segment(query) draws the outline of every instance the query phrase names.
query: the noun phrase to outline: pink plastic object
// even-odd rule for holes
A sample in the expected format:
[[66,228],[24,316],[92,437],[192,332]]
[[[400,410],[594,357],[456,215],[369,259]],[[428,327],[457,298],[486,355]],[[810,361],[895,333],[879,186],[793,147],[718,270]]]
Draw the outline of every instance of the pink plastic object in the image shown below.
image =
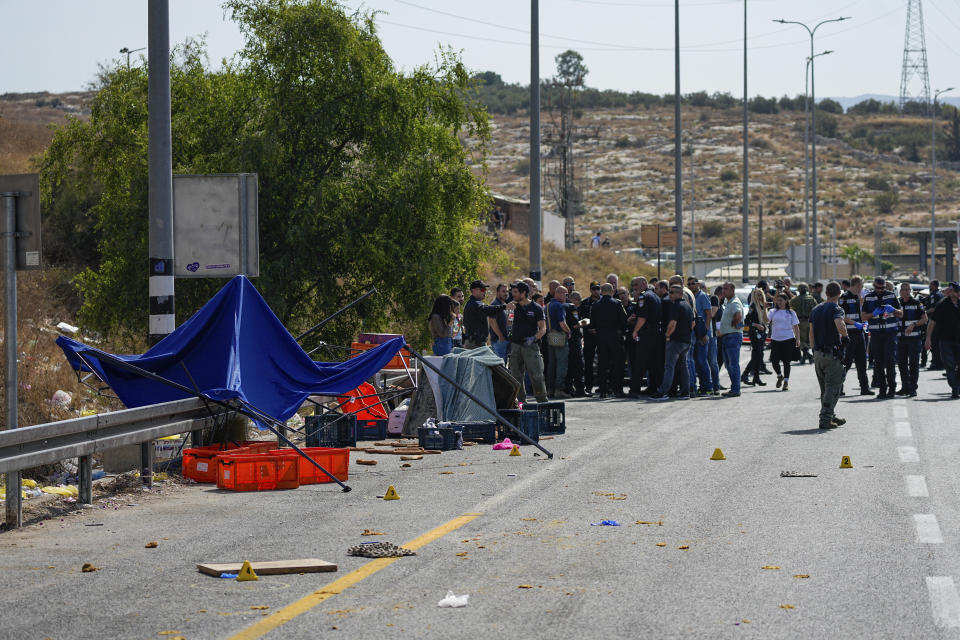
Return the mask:
[[514,445],[509,438],[505,438],[502,442],[497,443],[492,446],[493,450],[511,450]]

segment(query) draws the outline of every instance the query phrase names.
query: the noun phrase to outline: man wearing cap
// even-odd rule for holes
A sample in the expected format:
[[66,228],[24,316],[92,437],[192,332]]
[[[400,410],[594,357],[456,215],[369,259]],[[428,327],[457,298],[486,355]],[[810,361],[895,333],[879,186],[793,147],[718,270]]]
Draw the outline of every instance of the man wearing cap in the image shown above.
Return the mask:
[[840,297],[838,303],[844,311],[845,315],[844,319],[849,339],[849,343],[844,354],[844,367],[847,372],[855,363],[860,389],[860,395],[867,396],[876,395],[871,389],[867,376],[866,345],[864,330],[867,324],[861,320],[862,308],[861,294],[863,287],[863,277],[854,274],[849,281],[847,289]]
[[895,393],[912,397],[917,396],[919,365],[919,356],[924,344],[921,335],[921,328],[926,324],[927,319],[924,307],[920,301],[912,296],[912,289],[909,283],[901,283],[899,301],[904,314],[899,325],[897,354],[901,383],[901,388]]
[[940,350],[941,361],[946,371],[947,379],[952,391],[951,398],[956,399],[960,398],[960,372],[957,367],[960,363],[960,284],[953,282],[945,290],[946,295],[937,305],[930,316],[926,345],[929,350],[932,346],[932,337],[935,328]]
[[809,317],[814,307],[818,304],[814,297],[808,291],[808,286],[804,283],[798,284],[798,295],[789,300],[789,306],[796,314],[799,321],[799,331],[801,346],[801,353],[800,364],[804,364],[807,359],[812,365],[813,359],[808,340],[809,336]]
[[813,346],[815,354],[814,365],[820,388],[821,407],[819,415],[819,429],[833,429],[845,423],[843,419],[836,416],[834,412],[841,390],[844,374],[842,359],[842,352],[849,342],[845,320],[845,313],[838,303],[841,290],[838,283],[831,281],[826,286],[826,301],[814,308],[810,318],[808,340]]
[[[818,305],[823,301],[823,283],[818,281],[813,283],[810,288],[810,293]],[[843,282],[847,282],[846,280]]]
[[[475,280],[470,285],[470,297],[463,309],[463,320],[464,348],[469,349],[474,349],[485,345],[490,328],[487,319],[496,317],[502,309],[500,306],[483,304],[488,285],[481,280]],[[515,308],[512,302],[506,305],[508,310]]]
[[903,313],[896,295],[886,289],[886,280],[878,275],[874,280],[874,289],[864,296],[861,320],[869,323],[870,337],[870,353],[874,367],[874,375],[878,382],[879,392],[877,399],[893,398],[896,390],[896,355],[898,326]]
[[639,397],[642,392],[642,383],[645,376],[648,394],[656,392],[662,379],[662,367],[654,366],[660,338],[660,310],[661,300],[649,286],[647,279],[641,276],[633,279],[632,286],[635,298],[634,311],[636,317],[631,334],[632,342],[627,343],[632,347],[630,397]]
[[599,359],[598,368],[600,395],[601,399],[612,395],[616,397],[625,397],[623,390],[623,370],[624,364],[622,342],[623,329],[626,323],[626,313],[620,300],[613,296],[615,290],[610,283],[604,283],[601,287],[601,299],[591,306],[591,328],[596,331],[597,346]]
[[518,400],[525,401],[524,374],[529,374],[537,402],[547,402],[548,398],[545,385],[543,362],[538,342],[546,332],[546,325],[542,308],[529,299],[530,289],[526,282],[518,282],[513,291],[515,308],[513,325],[510,338],[511,344],[509,359],[509,369],[511,374],[519,384]]
[[[583,335],[583,352],[585,391],[585,396],[591,396],[594,388],[594,367],[597,351],[597,333],[595,328],[591,326],[586,326]],[[590,296],[583,300],[579,308],[580,319],[592,319],[592,308],[601,298],[601,285],[595,281],[590,283]]]

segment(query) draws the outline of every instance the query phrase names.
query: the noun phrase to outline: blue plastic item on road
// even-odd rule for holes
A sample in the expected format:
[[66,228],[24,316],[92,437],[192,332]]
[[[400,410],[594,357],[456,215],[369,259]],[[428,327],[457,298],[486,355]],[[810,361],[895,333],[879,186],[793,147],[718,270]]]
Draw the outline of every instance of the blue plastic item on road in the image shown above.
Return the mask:
[[591,523],[591,526],[620,526],[620,523],[614,520],[603,520],[598,523]]
[[219,577],[223,579],[236,579],[239,575],[235,573],[229,573],[223,572],[225,573],[221,573]]

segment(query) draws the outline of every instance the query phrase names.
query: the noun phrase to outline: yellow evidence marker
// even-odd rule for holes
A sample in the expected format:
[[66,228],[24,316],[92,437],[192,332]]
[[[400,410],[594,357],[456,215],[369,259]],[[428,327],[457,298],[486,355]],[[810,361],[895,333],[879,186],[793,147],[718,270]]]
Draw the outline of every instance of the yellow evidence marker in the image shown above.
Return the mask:
[[844,469],[852,469],[853,467],[851,463],[850,456],[842,456],[841,462],[839,468]]
[[245,560],[236,578],[237,581],[255,581],[260,580],[252,568],[250,562]]
[[400,498],[395,489],[393,485],[390,485],[386,493],[383,498],[385,500],[399,500]]
[[521,456],[521,453],[518,445],[514,444],[509,455],[510,456]]
[[715,461],[726,460],[725,456],[720,448],[715,448],[714,452],[710,459]]

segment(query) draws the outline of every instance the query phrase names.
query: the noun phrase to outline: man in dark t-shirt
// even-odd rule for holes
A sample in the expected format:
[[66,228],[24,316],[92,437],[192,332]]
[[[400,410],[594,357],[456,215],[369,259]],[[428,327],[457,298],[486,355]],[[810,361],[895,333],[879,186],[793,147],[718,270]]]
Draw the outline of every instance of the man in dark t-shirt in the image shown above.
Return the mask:
[[664,375],[660,386],[656,394],[650,397],[651,400],[660,401],[670,400],[668,393],[672,384],[675,369],[679,370],[680,386],[680,392],[679,399],[688,399],[691,392],[689,370],[686,363],[687,353],[691,346],[691,339],[693,320],[693,311],[685,299],[682,285],[677,284],[670,287],[670,300],[668,321],[664,330],[665,348]]
[[926,348],[931,348],[934,335],[939,342],[940,359],[945,369],[952,393],[952,399],[960,399],[960,372],[957,367],[960,363],[960,283],[953,282],[945,290],[946,296],[938,302],[931,315],[926,340]]
[[836,416],[834,412],[842,387],[844,375],[843,350],[849,343],[845,321],[845,312],[838,304],[841,291],[838,282],[829,282],[825,290],[826,300],[814,308],[810,316],[809,343],[814,347],[814,365],[821,391],[821,408],[819,416],[819,429],[833,429],[846,421]]
[[529,374],[537,402],[547,402],[548,398],[546,390],[542,356],[537,342],[546,332],[546,325],[542,308],[529,299],[529,286],[521,281],[515,285],[513,292],[516,305],[513,324],[510,338],[511,344],[509,359],[509,370],[520,386],[518,400],[525,401],[524,374]]

